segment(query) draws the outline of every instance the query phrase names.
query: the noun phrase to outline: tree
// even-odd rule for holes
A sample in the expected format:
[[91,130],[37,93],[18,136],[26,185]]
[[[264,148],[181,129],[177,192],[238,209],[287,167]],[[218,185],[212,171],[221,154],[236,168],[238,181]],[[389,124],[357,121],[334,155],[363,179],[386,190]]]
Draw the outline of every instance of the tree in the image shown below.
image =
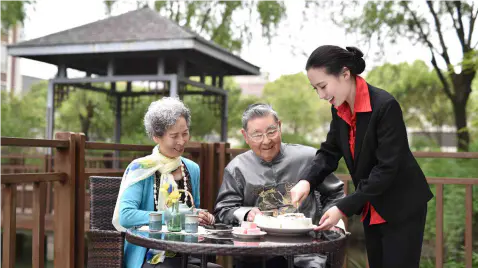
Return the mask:
[[43,138],[46,122],[45,118],[46,104],[46,83],[42,81],[42,83],[32,86],[32,88],[24,97],[8,94],[4,91],[1,92],[1,136],[11,137],[32,138]]
[[55,127],[58,130],[78,132],[83,132],[89,140],[110,140],[113,135],[114,119],[113,111],[110,107],[106,94],[81,90],[77,90],[70,93],[67,99],[63,101],[58,109],[56,118]]
[[[468,113],[470,116],[471,127],[471,132],[473,137],[476,137],[476,134],[478,134],[478,78],[475,78],[472,85],[473,91],[471,95],[470,96],[470,104],[468,108]],[[474,151],[478,151],[478,139],[473,142],[475,145],[475,150],[471,150]]]
[[[375,68],[367,74],[367,81],[372,84],[388,91],[397,98],[402,108],[407,126],[418,128],[425,130],[425,125],[431,124],[431,126],[440,127],[453,124],[452,108],[441,88],[442,84],[434,71],[430,71],[427,65],[422,61],[417,60],[412,64],[405,63],[395,64],[385,64]],[[434,136],[428,132],[430,138],[436,139],[438,145],[440,141],[438,137]]]
[[[219,135],[221,132],[221,119],[219,114],[215,111],[214,107],[220,107],[207,105],[208,101],[206,96],[185,96],[184,101],[191,111],[192,122],[191,123],[191,135],[196,140],[204,140],[207,135],[212,134]],[[242,128],[242,114],[248,105],[260,101],[257,97],[241,95],[241,90],[232,78],[224,78],[224,88],[228,93],[228,137],[240,138],[239,130]]]
[[23,23],[24,19],[26,18],[26,14],[25,10],[27,6],[33,4],[35,1],[1,1],[1,15],[2,33],[6,33],[10,28],[18,23]]
[[317,144],[325,139],[325,134],[328,129],[331,118],[330,106],[326,101],[321,101],[316,93],[313,89],[304,73],[299,73],[291,75],[283,75],[278,79],[265,85],[263,93],[263,98],[267,103],[271,104],[278,114],[283,126],[283,137],[286,142],[313,144]]
[[[454,119],[457,132],[458,147],[461,152],[469,149],[470,138],[467,126],[467,114],[466,109],[469,97],[472,90],[471,85],[476,73],[476,44],[472,43],[476,19],[478,15],[478,10],[474,2],[446,1],[427,1],[423,3],[401,1],[399,2],[369,2],[365,3],[360,14],[350,15],[345,8],[358,8],[358,3],[353,4],[348,2],[343,5],[345,9],[341,10],[341,14],[334,13],[333,15],[338,25],[345,27],[349,33],[358,31],[369,42],[379,42],[382,48],[386,50],[385,42],[394,43],[401,38],[407,38],[428,48],[431,55],[431,62],[442,85],[442,90],[451,102],[453,109]],[[453,64],[451,57],[454,53],[459,53],[460,59],[459,64]],[[459,51],[449,51],[455,42],[459,45]],[[439,67],[440,61],[447,65],[445,71]],[[449,35],[449,28],[453,32],[453,36]]]
[[[241,50],[244,40],[250,41],[252,37],[251,28],[255,26],[251,22],[255,16],[258,16],[260,24],[262,28],[262,35],[267,38],[269,42],[275,34],[275,31],[281,20],[285,17],[286,9],[283,2],[275,1],[188,1],[154,1],[153,7],[162,15],[168,17],[182,26],[190,29],[202,36],[222,46],[232,52],[238,52]],[[105,1],[106,14],[110,14],[115,5],[121,1]],[[248,15],[249,19],[238,23],[236,19],[239,13],[243,17]],[[137,7],[148,6],[149,1],[145,1],[141,0],[137,2]]]

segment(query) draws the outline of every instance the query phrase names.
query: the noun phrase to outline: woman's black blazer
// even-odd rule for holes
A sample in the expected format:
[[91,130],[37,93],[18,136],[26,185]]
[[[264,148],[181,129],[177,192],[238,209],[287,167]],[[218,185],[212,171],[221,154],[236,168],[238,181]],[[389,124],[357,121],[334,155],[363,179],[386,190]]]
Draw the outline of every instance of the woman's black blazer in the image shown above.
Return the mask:
[[311,183],[311,189],[322,182],[326,176],[337,169],[339,161],[343,156],[357,191],[338,201],[337,206],[345,215],[360,214],[366,202],[370,201],[380,216],[388,222],[398,222],[405,219],[416,211],[423,208],[433,196],[423,173],[409,147],[406,129],[404,122],[400,105],[391,94],[381,89],[368,85],[371,106],[372,112],[356,113],[356,131],[355,154],[353,159],[349,147],[349,125],[337,115],[337,110],[332,107],[332,119],[326,141],[322,143],[310,167],[304,174],[303,178]]

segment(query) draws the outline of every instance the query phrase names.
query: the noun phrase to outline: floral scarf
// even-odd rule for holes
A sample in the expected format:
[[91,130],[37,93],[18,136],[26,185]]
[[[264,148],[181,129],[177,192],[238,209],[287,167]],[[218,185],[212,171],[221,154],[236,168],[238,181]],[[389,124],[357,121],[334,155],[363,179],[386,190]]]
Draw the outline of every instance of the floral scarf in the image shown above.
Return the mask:
[[[168,193],[178,189],[178,187],[171,172],[177,169],[181,164],[181,157],[173,158],[169,158],[163,155],[159,151],[159,147],[157,144],[153,150],[151,155],[136,159],[128,166],[123,176],[114,212],[112,222],[115,228],[119,231],[127,231],[124,227],[119,224],[119,206],[122,195],[127,188],[136,183],[149,177],[159,170],[161,174],[160,181],[160,188],[162,191],[167,190]],[[163,194],[158,194],[158,207],[163,208],[166,201]]]

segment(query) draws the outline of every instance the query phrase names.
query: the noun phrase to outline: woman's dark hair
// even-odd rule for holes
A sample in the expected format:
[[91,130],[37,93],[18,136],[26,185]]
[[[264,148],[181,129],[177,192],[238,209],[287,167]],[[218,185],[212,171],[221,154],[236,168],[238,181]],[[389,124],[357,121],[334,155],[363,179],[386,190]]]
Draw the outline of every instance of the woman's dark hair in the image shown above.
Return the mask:
[[325,45],[319,47],[315,49],[309,57],[306,64],[306,68],[307,72],[310,68],[320,68],[325,67],[326,73],[337,76],[341,73],[343,67],[347,67],[350,71],[352,75],[357,75],[363,72],[366,64],[364,60],[362,51],[355,47],[346,47],[346,50],[340,47],[331,45]]

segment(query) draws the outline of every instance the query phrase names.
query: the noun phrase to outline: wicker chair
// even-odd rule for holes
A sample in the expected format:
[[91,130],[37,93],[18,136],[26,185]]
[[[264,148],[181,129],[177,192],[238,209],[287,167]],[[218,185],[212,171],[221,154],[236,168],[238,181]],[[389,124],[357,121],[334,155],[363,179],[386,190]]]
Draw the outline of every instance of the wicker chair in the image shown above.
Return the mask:
[[117,231],[112,224],[112,218],[121,183],[121,177],[107,177],[93,176],[89,178],[90,200],[90,229],[87,233],[88,241],[88,268],[123,267],[124,247],[124,233]]

